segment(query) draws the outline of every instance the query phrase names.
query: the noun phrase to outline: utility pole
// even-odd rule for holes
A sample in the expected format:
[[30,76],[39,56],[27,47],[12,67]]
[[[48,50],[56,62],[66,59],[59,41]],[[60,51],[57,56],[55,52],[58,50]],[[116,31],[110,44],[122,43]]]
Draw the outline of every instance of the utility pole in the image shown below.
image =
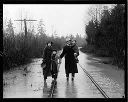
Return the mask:
[[[22,31],[22,20],[21,22],[21,33]],[[21,20],[22,18],[22,11],[21,13]]]
[[52,24],[51,28],[52,26],[52,37],[54,35],[53,30],[54,26]]
[[20,19],[22,20],[13,20],[16,21],[21,21],[22,22],[23,20],[25,29],[24,33],[25,31],[24,42],[23,48],[24,50],[23,51],[26,57],[28,55],[26,51],[28,51],[25,49],[29,48],[26,46],[28,46],[27,33],[27,26],[26,22],[29,21],[38,21],[36,20],[30,20],[22,19],[24,20]]
[[25,32],[25,38],[27,38],[27,26],[26,21],[38,21],[36,20],[28,20],[24,19],[22,20],[14,20],[17,21],[23,21],[24,22]]

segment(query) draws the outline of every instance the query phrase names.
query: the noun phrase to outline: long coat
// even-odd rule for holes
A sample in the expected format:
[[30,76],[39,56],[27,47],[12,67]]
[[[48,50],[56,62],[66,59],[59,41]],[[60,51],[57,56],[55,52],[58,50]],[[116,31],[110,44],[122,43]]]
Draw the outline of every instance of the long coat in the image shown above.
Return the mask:
[[57,66],[58,63],[57,62],[58,59],[56,55],[52,54],[51,59],[51,73],[53,74],[57,74],[58,73]]
[[44,50],[43,59],[45,62],[46,63],[46,67],[43,69],[43,73],[45,77],[48,76],[52,75],[51,74],[51,69],[50,71],[51,65],[51,55],[53,50],[52,47],[50,47],[46,46]]
[[[72,47],[73,46],[66,46],[68,45],[64,46],[63,51],[60,56],[60,58],[63,58],[65,54],[65,70],[66,74],[71,73],[78,73],[77,65],[74,54],[75,52]],[[79,54],[79,53],[78,52],[78,54]]]

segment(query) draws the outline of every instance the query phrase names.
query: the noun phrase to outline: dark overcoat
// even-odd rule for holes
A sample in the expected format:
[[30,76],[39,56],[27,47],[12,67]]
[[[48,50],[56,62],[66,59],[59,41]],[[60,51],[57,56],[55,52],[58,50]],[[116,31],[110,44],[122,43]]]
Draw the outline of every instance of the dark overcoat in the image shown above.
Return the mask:
[[44,76],[50,76],[51,74],[51,69],[50,71],[51,67],[51,55],[53,50],[52,47],[46,46],[44,50],[43,58],[44,62],[45,60],[46,66],[47,67],[43,68],[43,72]]
[[58,73],[57,66],[57,59],[56,55],[52,54],[51,59],[51,70],[52,74],[57,74]]
[[63,58],[65,55],[65,70],[66,74],[71,73],[78,73],[77,64],[75,59],[74,54],[75,53],[72,47],[73,46],[66,46],[68,45],[64,46],[63,51],[60,56],[60,58]]

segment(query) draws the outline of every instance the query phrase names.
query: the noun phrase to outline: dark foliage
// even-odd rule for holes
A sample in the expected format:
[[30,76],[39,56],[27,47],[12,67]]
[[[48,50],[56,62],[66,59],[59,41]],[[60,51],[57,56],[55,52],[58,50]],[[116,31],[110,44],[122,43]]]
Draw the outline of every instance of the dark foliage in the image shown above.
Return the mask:
[[125,53],[125,49],[126,37],[127,39],[125,32],[125,25],[124,27],[125,19],[124,17],[125,13],[125,6],[120,4],[117,4],[111,11],[111,12],[108,10],[104,10],[101,17],[101,21],[99,23],[96,19],[95,21],[93,20],[89,21],[89,23],[86,27],[86,31],[87,37],[86,39],[87,43],[88,44],[84,45],[84,50],[86,50],[86,52],[90,52],[100,56],[106,56],[113,57],[113,64],[115,64],[119,67],[124,68]]
[[14,67],[15,66],[22,65],[27,63],[31,61],[31,58],[37,58],[42,57],[44,48],[46,45],[47,41],[51,41],[55,44],[53,44],[54,49],[59,50],[61,49],[65,41],[65,38],[63,37],[59,37],[55,38],[54,36],[50,37],[51,36],[46,36],[45,31],[41,25],[41,23],[38,28],[38,32],[36,35],[34,31],[28,30],[27,34],[27,38],[24,33],[15,34],[13,29],[13,25],[11,20],[10,19],[6,28],[4,28],[3,33],[3,52],[1,52],[1,54],[3,58],[3,70],[7,70]]
[[[41,20],[39,23],[38,27],[38,31],[39,32],[35,33],[33,27],[32,30],[28,29],[27,36],[25,36],[24,32],[17,34],[15,34],[13,24],[11,20],[10,19],[6,27],[7,28],[3,28],[3,52],[1,52],[1,54],[3,57],[3,70],[7,70],[16,66],[22,65],[27,63],[31,61],[32,58],[41,58],[43,54],[44,49],[48,41],[52,41],[53,43],[53,49],[57,50],[61,50],[65,43],[65,37],[59,37],[53,34],[52,36],[46,36],[44,26]],[[77,34],[76,39],[78,41],[78,45],[81,46],[82,42],[81,44],[82,37]]]

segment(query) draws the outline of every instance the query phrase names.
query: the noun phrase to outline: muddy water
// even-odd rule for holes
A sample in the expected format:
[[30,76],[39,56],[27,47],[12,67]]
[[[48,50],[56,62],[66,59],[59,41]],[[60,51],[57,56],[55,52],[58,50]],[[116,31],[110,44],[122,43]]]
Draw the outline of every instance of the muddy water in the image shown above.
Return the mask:
[[[42,63],[42,59],[34,59],[33,62],[24,66],[18,67],[13,70],[3,73],[3,98],[48,98],[49,93],[51,86],[52,78],[50,77],[49,76],[45,84],[43,78],[41,63]],[[75,78],[73,82],[71,79],[71,75],[68,82],[66,79],[65,72],[65,63],[64,59],[62,59],[62,63],[60,66],[60,70],[58,76],[56,88],[55,88],[53,97],[56,98],[104,98],[95,86],[86,75],[80,67],[78,64],[78,74],[75,75]],[[110,98],[118,98],[122,97],[124,90],[123,72],[122,71],[118,71],[113,68],[113,71],[111,67],[111,66],[100,64],[96,63],[91,60],[88,60],[88,55],[84,54],[85,53],[80,52],[79,61],[82,66],[90,73],[97,82],[103,89]],[[121,76],[117,78],[117,74]],[[26,69],[26,71],[25,71],[22,69]],[[112,74],[115,73],[114,75]]]
[[[124,70],[119,69],[115,66],[107,64],[100,63],[100,60],[102,59],[98,59],[93,57],[91,59],[89,58],[90,56],[85,54],[81,52],[81,56],[85,56],[78,59],[80,59],[80,63],[83,67],[84,68],[87,70],[94,79],[106,93],[110,98],[122,98],[124,95],[125,97],[124,92],[124,85],[125,81],[124,78],[125,80]],[[86,62],[81,61],[83,60]],[[91,60],[86,60],[89,59]]]

